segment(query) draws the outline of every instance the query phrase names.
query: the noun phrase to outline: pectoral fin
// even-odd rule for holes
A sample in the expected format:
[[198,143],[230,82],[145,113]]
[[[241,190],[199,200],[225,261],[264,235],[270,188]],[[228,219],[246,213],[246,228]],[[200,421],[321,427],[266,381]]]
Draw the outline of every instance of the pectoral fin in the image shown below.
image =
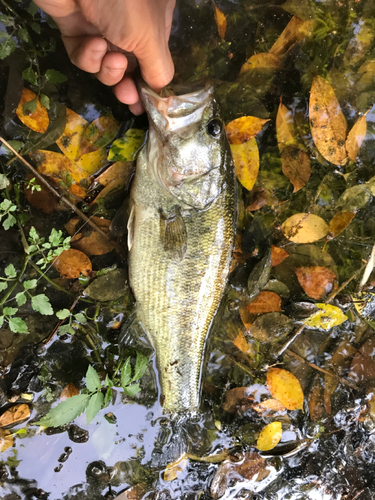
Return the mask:
[[128,249],[130,252],[133,243],[134,233],[134,225],[135,211],[135,207],[136,206],[132,205],[127,225],[128,235],[127,237]]
[[181,261],[185,255],[187,247],[187,236],[185,223],[178,207],[176,207],[167,217],[162,211],[160,214],[160,235],[164,250],[166,251],[173,260]]

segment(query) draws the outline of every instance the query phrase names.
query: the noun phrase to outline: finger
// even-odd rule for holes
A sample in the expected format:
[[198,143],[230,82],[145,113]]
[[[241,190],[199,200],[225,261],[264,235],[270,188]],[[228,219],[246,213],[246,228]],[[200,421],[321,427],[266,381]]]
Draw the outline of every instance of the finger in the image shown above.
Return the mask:
[[101,70],[102,61],[107,51],[107,43],[103,38],[95,36],[77,36],[73,37],[67,36],[61,36],[70,59],[74,65],[87,72],[92,73],[97,73]]
[[139,49],[133,51],[138,60],[142,76],[148,85],[157,91],[161,90],[165,86],[172,80],[174,73],[174,66],[167,42],[163,36],[164,40],[159,39],[157,43],[146,43]]
[[100,70],[96,75],[96,76],[103,84],[111,86],[115,85],[121,81],[124,75],[128,65],[127,57],[123,53],[117,52],[107,52],[103,58]]
[[116,96],[119,101],[129,105],[135,105],[139,100],[139,96],[134,81],[131,77],[126,75],[114,88],[114,92]]
[[139,100],[138,102],[132,105],[129,105],[129,110],[135,115],[140,115],[145,112],[145,110],[141,102]]

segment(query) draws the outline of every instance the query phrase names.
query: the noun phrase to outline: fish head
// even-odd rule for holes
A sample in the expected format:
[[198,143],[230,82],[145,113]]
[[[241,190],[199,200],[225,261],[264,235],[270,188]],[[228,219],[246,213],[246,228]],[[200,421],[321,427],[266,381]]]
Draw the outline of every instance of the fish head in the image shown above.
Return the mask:
[[[203,209],[213,202],[221,192],[225,176],[225,167],[229,149],[226,138],[224,123],[220,116],[219,107],[213,95],[213,87],[207,84],[197,90],[184,94],[176,95],[176,93],[163,97],[144,85],[140,89],[142,102],[148,114],[150,125],[148,143],[148,168],[149,174],[159,187],[166,190],[180,202],[194,208]],[[181,89],[173,89],[177,92]]]

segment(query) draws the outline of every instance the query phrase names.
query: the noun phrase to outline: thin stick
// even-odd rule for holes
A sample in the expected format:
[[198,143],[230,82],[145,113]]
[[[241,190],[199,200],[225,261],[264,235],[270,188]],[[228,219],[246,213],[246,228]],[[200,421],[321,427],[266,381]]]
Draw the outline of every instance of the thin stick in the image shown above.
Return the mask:
[[341,292],[354,278],[360,273],[367,264],[363,264],[357,271],[355,271],[353,275],[346,281],[335,291],[329,296],[327,301],[325,302],[328,304],[335,298],[337,294]]
[[83,220],[87,223],[104,238],[107,240],[111,239],[109,235],[107,234],[92,221],[81,211],[72,203],[64,196],[62,195],[50,185],[48,181],[29,163],[2,137],[0,135],[0,141],[11,151],[15,154],[18,159],[37,177],[40,182],[58,198],[67,206],[73,211]]

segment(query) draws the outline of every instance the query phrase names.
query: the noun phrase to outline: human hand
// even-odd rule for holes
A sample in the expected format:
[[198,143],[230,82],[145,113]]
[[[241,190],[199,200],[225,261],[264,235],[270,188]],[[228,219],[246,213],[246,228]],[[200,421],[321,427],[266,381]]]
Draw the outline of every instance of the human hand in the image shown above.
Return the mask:
[[143,79],[150,87],[158,91],[170,82],[173,77],[174,68],[168,44],[172,21],[175,0],[35,0],[36,4],[53,18],[61,32],[63,41],[71,61],[82,70],[95,74],[102,83],[114,87],[115,96],[122,102],[126,103],[134,114],[140,114],[143,110],[135,84],[131,76],[138,62]]

